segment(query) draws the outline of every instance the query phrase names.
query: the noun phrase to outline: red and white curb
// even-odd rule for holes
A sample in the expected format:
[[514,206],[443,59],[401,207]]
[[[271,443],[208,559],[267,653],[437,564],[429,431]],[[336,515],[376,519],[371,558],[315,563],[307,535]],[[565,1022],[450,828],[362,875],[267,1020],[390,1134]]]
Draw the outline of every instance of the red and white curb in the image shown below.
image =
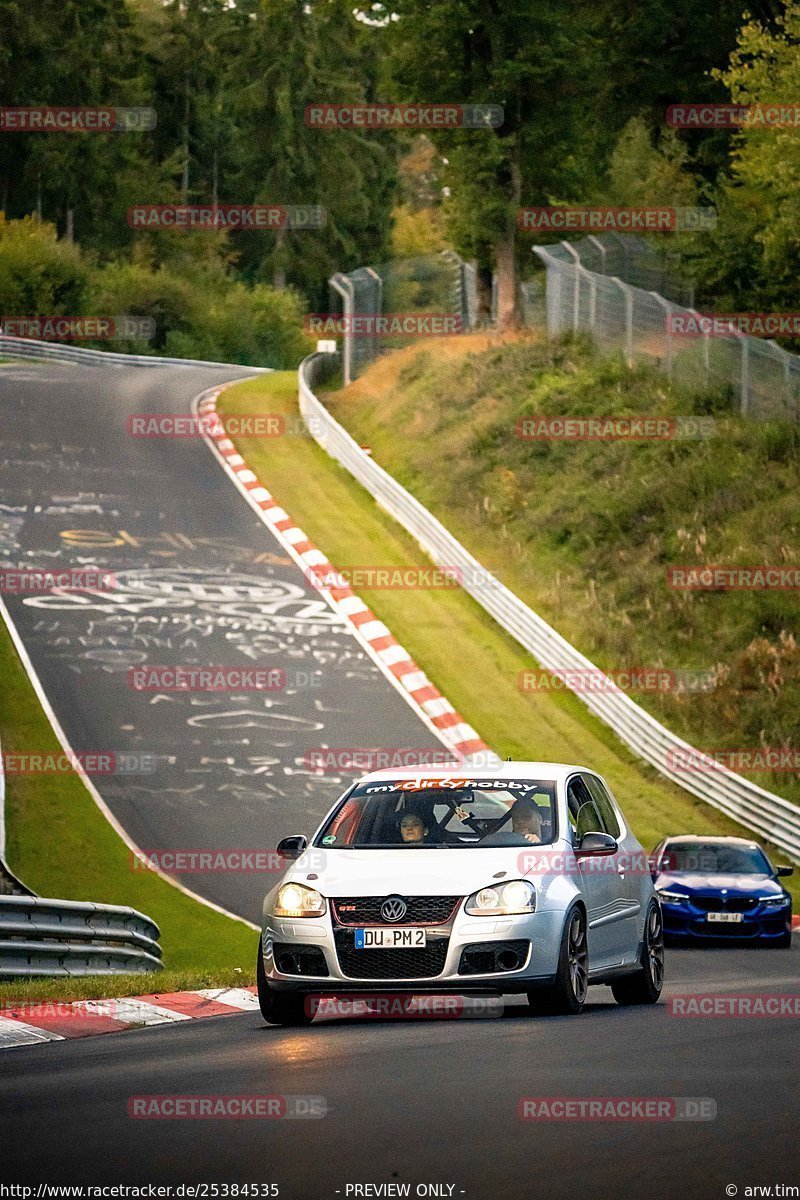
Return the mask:
[[214,1016],[233,1015],[259,1010],[254,988],[209,989],[172,993],[159,993],[123,998],[69,1002],[54,1001],[7,1003],[0,1007],[0,1050],[25,1045],[84,1037]]
[[231,383],[208,390],[196,399],[194,408],[203,419],[203,437],[229,475],[282,547],[302,569],[306,580],[324,596],[334,610],[347,621],[356,637],[387,678],[457,760],[480,758],[488,765],[499,760],[471,726],[463,720],[451,704],[431,682],[389,630],[347,584],[337,587],[325,586],[320,577],[337,573],[322,550],[309,539],[263,485],[238,451],[222,425],[214,421],[218,397]]

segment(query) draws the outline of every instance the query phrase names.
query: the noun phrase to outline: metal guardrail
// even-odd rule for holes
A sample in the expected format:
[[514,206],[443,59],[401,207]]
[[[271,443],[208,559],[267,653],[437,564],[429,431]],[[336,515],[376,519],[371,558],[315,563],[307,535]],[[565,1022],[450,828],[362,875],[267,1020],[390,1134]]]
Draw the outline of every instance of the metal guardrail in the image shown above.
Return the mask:
[[0,896],[0,978],[73,976],[130,972],[149,972],[162,970],[158,925],[135,909],[120,906],[41,898],[33,896]]
[[211,361],[129,354],[67,346],[53,343],[0,335],[0,358],[45,360],[63,362],[73,362],[86,365],[159,367],[163,366],[218,367],[244,366],[246,370],[256,373],[265,373],[272,369]]
[[575,693],[588,708],[614,731],[629,748],[667,778],[774,844],[800,863],[800,808],[716,763],[707,769],[682,770],[679,761],[700,754],[645,711],[535,612],[493,576],[450,534],[444,526],[419,502],[362,449],[315,396],[313,388],[336,366],[338,355],[314,354],[305,359],[299,367],[299,405],[305,424],[316,441],[335,459],[407,530],[437,565],[460,568],[463,589],[547,671],[590,671],[603,678],[602,690]]

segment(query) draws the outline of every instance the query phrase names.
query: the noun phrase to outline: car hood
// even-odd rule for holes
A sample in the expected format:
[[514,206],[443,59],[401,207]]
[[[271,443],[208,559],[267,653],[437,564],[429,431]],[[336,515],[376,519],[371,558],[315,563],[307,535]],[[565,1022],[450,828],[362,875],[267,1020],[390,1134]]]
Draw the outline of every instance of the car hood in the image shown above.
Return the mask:
[[495,874],[504,871],[506,880],[522,877],[526,873],[520,870],[518,860],[525,850],[519,847],[477,849],[469,848],[366,850],[326,850],[323,866],[316,859],[320,852],[316,846],[308,852],[315,857],[309,866],[300,858],[287,872],[282,882],[290,880],[309,884],[330,897],[386,895],[396,893],[403,895],[467,895],[491,883]]
[[709,892],[717,894],[724,889],[729,893],[746,896],[777,895],[783,894],[784,890],[776,879],[764,874],[755,875],[707,873],[697,872],[664,872],[659,875],[656,881],[656,888],[670,890],[674,888],[692,893],[697,892]]

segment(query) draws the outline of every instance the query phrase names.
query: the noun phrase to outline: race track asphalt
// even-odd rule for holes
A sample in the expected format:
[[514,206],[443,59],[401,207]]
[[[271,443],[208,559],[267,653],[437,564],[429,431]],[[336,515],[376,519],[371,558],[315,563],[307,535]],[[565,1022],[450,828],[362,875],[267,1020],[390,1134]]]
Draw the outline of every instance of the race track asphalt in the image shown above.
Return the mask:
[[[103,568],[115,574],[117,587],[101,594],[5,595],[9,611],[73,750],[114,754],[115,773],[93,775],[95,786],[135,843],[145,851],[225,849],[272,852],[283,835],[311,832],[353,776],[315,770],[307,758],[321,747],[416,748],[444,752],[442,745],[379,671],[338,614],[334,614],[242,498],[200,438],[139,438],[129,435],[125,418],[144,413],[188,414],[192,397],[218,382],[248,374],[244,368],[124,368],[13,364],[0,368],[0,567],[8,569]],[[144,664],[278,668],[286,684],[273,693],[139,693],[129,685],[128,670]],[[252,871],[173,873],[188,887],[243,917],[258,921],[263,895],[276,876]]]
[[[8,1182],[105,1184],[276,1183],[284,1200],[347,1200],[347,1185],[404,1183],[453,1185],[445,1194],[474,1200],[573,1200],[577,1197],[629,1200],[723,1200],[726,1185],[747,1186],[800,1185],[797,1018],[676,1017],[666,1002],[650,1009],[616,1007],[607,988],[597,987],[580,1018],[532,1018],[515,998],[498,1019],[322,1020],[301,1031],[266,1027],[257,1013],[9,1050],[0,1055],[0,1177]],[[790,950],[673,950],[669,955],[667,996],[799,995],[800,946]],[[716,1118],[704,1121],[520,1121],[516,1110],[521,1097],[693,1097],[714,1101]],[[319,1119],[141,1119],[128,1117],[128,1098],[153,1095],[322,1096],[328,1113]]]

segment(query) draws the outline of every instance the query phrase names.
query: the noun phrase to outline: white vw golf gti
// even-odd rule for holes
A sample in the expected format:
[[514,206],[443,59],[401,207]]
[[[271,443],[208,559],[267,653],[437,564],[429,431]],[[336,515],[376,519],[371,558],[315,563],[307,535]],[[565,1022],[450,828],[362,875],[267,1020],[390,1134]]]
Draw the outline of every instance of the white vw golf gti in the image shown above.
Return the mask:
[[283,839],[278,849],[291,865],[265,899],[257,968],[260,1008],[267,1022],[287,1025],[308,1024],[316,1010],[311,998],[339,993],[523,993],[535,1012],[580,1013],[590,984],[608,983],[620,1004],[653,1004],[662,992],[664,961],[662,916],[646,857],[603,779],[586,767],[542,762],[512,762],[471,771],[460,767],[375,772],[353,784],[331,809],[309,844],[302,834]]

